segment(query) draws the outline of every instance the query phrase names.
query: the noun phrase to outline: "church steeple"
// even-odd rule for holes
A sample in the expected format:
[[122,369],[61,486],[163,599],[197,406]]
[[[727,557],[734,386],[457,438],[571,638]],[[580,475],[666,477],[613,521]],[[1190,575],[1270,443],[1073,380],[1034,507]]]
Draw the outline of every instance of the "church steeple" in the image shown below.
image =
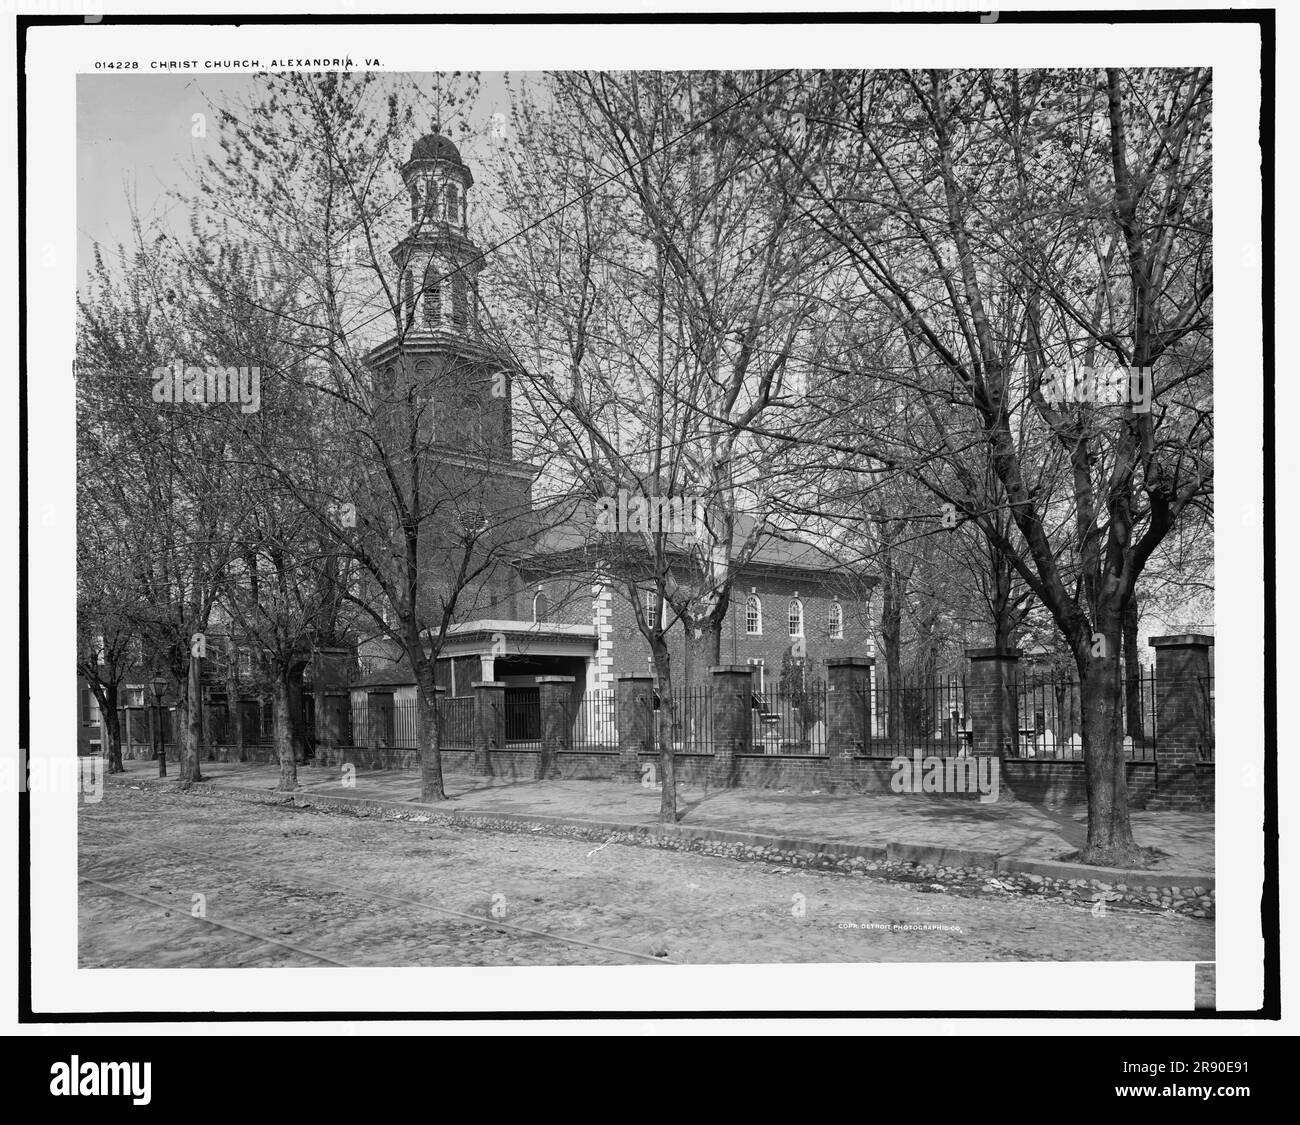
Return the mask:
[[410,225],[391,253],[400,271],[402,325],[366,354],[365,360],[374,377],[376,422],[398,443],[419,438],[431,469],[430,486],[453,489],[448,505],[463,515],[469,508],[494,513],[493,525],[531,510],[530,490],[537,468],[513,458],[512,393],[515,364],[492,332],[485,331],[477,289],[485,258],[467,230],[467,197],[475,182],[469,168],[451,140],[436,131],[418,138],[400,172],[410,200]]
[[409,333],[450,333],[468,338],[481,336],[478,302],[478,276],[483,266],[481,252],[467,232],[467,200],[474,178],[452,141],[435,131],[418,139],[400,173],[410,196],[411,223],[407,234],[391,253],[403,272],[403,296]]

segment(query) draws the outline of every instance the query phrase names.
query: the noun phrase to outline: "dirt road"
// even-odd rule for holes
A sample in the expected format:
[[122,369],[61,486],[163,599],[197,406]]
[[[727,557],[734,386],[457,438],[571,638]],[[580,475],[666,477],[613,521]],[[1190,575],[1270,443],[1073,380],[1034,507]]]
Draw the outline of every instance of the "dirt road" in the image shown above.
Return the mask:
[[83,967],[558,965],[661,963],[789,963],[1028,960],[1213,960],[1212,921],[1109,909],[1100,918],[1081,907],[1001,891],[979,879],[947,886],[791,868],[613,843],[603,846],[536,833],[508,833],[359,818],[210,797],[111,786],[101,802],[80,806],[80,960]]

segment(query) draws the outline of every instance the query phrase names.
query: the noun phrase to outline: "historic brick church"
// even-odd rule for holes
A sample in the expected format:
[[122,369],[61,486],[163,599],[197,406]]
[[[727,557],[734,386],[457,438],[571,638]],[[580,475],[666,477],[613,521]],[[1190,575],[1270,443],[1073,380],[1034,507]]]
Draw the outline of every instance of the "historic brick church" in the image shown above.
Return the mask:
[[[531,510],[536,467],[514,457],[511,366],[491,347],[481,319],[477,279],[486,262],[467,229],[467,198],[475,180],[452,141],[434,133],[417,141],[401,173],[411,199],[412,226],[392,252],[403,272],[408,331],[373,348],[366,360],[380,377],[408,368],[439,386],[439,431],[431,445],[454,486],[483,497],[483,508],[460,517],[475,522]],[[612,689],[618,675],[650,672],[649,651],[622,583],[603,577],[597,536],[581,521],[571,519],[563,526],[547,528],[463,599],[465,610],[451,627],[437,676],[449,699],[471,696],[474,681],[504,682],[510,698],[528,699],[541,676],[572,676],[574,698]],[[869,594],[874,578],[848,571],[817,546],[767,534],[738,572],[722,635],[722,661],[753,666],[756,691],[770,689],[792,650],[816,678],[825,658],[872,652]],[[358,645],[361,674],[350,686],[353,707],[379,696],[388,705],[415,700],[411,672],[386,643],[372,637]],[[681,624],[668,622],[674,678],[692,676]],[[647,587],[639,594],[647,611],[662,612]],[[741,534],[754,527],[741,518]]]

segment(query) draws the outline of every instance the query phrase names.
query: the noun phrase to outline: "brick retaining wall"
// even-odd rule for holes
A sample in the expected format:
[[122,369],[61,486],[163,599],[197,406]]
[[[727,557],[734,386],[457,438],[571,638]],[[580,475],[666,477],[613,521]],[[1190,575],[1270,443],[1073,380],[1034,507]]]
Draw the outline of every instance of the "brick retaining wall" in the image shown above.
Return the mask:
[[1213,761],[1203,761],[1196,764],[1197,787],[1202,801],[1206,808],[1213,809],[1215,800],[1215,770]]
[[[1086,804],[1086,787],[1085,766],[1082,761],[1039,761],[1003,758],[1001,784],[1019,800],[1042,805]],[[1131,761],[1126,764],[1131,808],[1143,809],[1155,791],[1157,771],[1155,762]]]

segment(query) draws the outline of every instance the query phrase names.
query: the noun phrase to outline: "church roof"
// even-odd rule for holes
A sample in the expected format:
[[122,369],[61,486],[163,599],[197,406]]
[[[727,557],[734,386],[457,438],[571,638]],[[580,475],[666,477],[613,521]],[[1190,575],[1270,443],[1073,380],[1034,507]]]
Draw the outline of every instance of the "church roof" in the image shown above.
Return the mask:
[[465,167],[456,145],[449,139],[438,133],[426,135],[418,139],[413,146],[410,158],[411,162],[422,160],[442,160]]
[[[860,565],[838,557],[829,551],[793,535],[772,530],[756,530],[754,516],[738,512],[733,532],[732,551],[737,558],[748,551],[747,561],[737,566],[740,573],[760,571],[794,573],[799,572],[827,579],[849,576],[872,585],[877,580]],[[587,504],[582,502],[570,518],[555,522],[539,536],[531,553],[519,562],[530,569],[565,559],[571,564],[584,557],[599,555],[601,537],[593,534],[594,515]],[[628,533],[628,542],[635,550],[641,541],[638,533]],[[686,535],[675,553],[685,555]]]

